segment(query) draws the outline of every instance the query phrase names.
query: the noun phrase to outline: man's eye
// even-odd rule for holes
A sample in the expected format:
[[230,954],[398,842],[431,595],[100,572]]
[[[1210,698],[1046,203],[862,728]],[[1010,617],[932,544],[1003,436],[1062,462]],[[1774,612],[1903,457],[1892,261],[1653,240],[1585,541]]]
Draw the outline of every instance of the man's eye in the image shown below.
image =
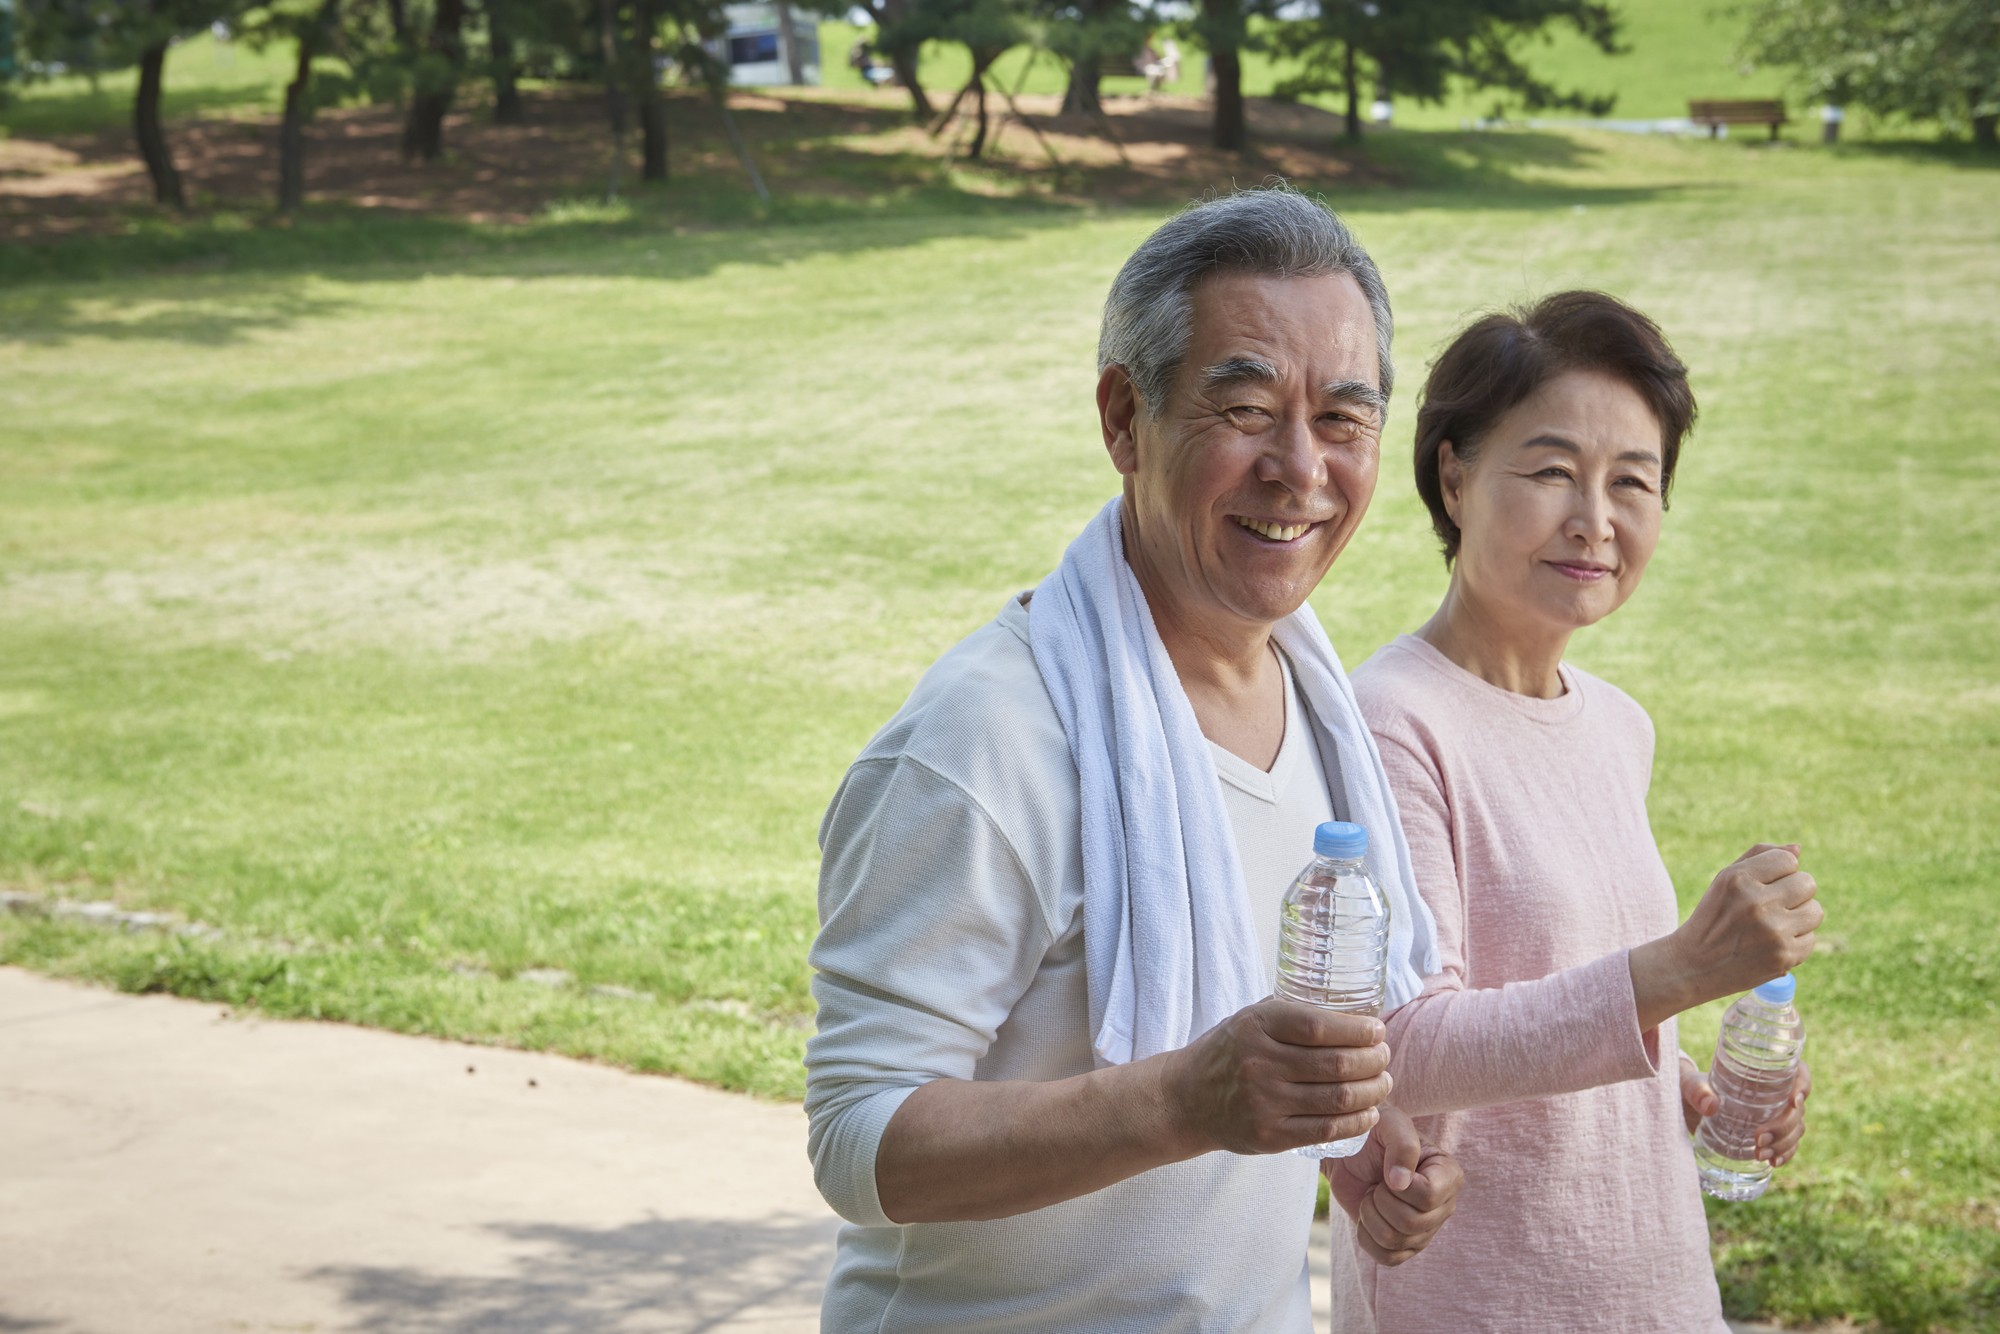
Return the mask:
[[1263,408],[1253,405],[1238,405],[1226,409],[1226,414],[1240,425],[1253,425],[1260,424],[1269,416]]

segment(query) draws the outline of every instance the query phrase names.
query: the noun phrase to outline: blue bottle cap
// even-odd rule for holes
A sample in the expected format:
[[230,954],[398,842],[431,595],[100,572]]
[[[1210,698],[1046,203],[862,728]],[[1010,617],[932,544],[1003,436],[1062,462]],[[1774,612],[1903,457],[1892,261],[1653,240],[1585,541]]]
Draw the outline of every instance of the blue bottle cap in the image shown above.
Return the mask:
[[1315,832],[1314,849],[1316,855],[1349,860],[1365,857],[1368,847],[1368,836],[1364,827],[1350,822],[1330,821],[1318,825]]
[[1761,1000],[1770,1004],[1788,1004],[1793,999],[1796,989],[1796,981],[1792,974],[1787,973],[1755,988],[1754,994]]

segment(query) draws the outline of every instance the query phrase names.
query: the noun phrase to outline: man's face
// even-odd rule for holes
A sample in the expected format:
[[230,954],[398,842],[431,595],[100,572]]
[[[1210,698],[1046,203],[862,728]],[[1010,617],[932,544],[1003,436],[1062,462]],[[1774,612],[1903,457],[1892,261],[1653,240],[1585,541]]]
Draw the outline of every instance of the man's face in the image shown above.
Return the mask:
[[1127,551],[1156,618],[1191,630],[1267,628],[1301,606],[1357,529],[1375,489],[1384,408],[1373,317],[1359,284],[1347,274],[1298,279],[1224,272],[1206,279],[1193,292],[1192,337],[1171,393],[1156,413],[1142,405],[1119,367],[1108,368],[1099,382],[1099,399],[1108,450],[1125,479]]

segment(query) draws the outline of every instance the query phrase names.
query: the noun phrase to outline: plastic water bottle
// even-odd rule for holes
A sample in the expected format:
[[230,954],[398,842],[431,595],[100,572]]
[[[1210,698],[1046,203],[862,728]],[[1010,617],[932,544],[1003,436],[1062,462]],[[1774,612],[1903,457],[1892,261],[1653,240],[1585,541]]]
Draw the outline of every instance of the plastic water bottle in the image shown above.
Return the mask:
[[[1330,821],[1316,827],[1313,858],[1288,889],[1282,904],[1276,987],[1278,997],[1344,1013],[1379,1015],[1384,1001],[1390,912],[1388,902],[1365,868],[1368,834],[1361,825]],[[1323,1159],[1349,1156],[1361,1150],[1365,1135],[1296,1149],[1300,1155]]]
[[1745,1201],[1757,1198],[1767,1189],[1773,1165],[1756,1157],[1756,1132],[1780,1113],[1791,1094],[1805,1039],[1803,1022],[1792,1003],[1797,984],[1790,973],[1757,988],[1734,1003],[1725,1015],[1708,1078],[1719,1103],[1717,1111],[1702,1120],[1695,1134],[1695,1153],[1703,1192],[1721,1200]]

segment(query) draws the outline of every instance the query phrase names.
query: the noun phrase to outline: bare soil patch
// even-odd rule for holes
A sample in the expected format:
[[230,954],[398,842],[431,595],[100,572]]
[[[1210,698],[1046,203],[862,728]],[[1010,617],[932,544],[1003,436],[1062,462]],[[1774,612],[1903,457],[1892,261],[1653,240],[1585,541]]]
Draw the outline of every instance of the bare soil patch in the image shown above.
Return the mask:
[[[1308,186],[1382,181],[1381,167],[1341,150],[1340,118],[1313,107],[1252,99],[1249,112],[1253,148],[1239,155],[1210,147],[1210,114],[1205,100],[1173,97],[1109,99],[1104,119],[1059,116],[1055,97],[1021,97],[1015,117],[1003,97],[989,97],[990,128],[984,163],[965,161],[971,121],[964,116],[939,135],[913,123],[900,90],[735,93],[730,105],[762,171],[779,193],[850,197],[945,183],[976,194],[1031,194],[1081,203],[1175,199],[1279,174]],[[475,222],[526,222],[560,199],[602,195],[613,153],[601,99],[583,90],[553,90],[532,96],[526,124],[502,126],[476,105],[449,118],[443,161],[408,163],[400,158],[401,114],[391,105],[324,110],[307,129],[308,201]],[[127,129],[120,127],[91,134],[0,138],[0,242],[37,242],[122,230],[152,211],[151,190]],[[169,137],[198,214],[223,209],[268,208],[276,189],[278,122],[271,116],[192,117],[169,124]],[[746,181],[719,114],[702,96],[669,93],[670,167],[675,180],[739,190]],[[636,185],[636,160],[622,172],[627,185]],[[627,157],[637,159],[637,136],[628,136]]]

